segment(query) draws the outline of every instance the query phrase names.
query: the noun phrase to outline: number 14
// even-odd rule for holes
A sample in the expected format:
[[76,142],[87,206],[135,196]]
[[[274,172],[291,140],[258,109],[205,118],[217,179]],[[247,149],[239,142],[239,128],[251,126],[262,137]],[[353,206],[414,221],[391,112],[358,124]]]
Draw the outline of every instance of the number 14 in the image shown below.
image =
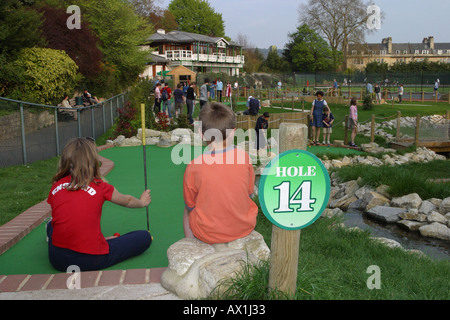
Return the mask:
[[[311,199],[311,181],[304,181],[294,193],[290,198],[290,181],[284,182],[279,185],[274,187],[273,189],[279,190],[279,207],[273,211],[276,213],[281,213],[294,212],[294,209],[291,208],[291,205],[301,205],[297,210],[299,212],[311,211],[315,210],[310,206],[315,203],[317,199]],[[299,193],[301,193],[301,199],[296,199]]]

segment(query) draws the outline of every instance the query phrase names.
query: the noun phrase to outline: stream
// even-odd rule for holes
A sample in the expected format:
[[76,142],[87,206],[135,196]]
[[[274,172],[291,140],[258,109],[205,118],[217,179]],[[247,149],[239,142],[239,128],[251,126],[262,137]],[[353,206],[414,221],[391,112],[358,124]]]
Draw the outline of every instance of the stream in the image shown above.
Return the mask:
[[394,240],[398,242],[406,249],[416,249],[421,251],[433,259],[450,261],[450,243],[447,241],[425,237],[421,236],[418,231],[410,232],[394,224],[384,224],[368,218],[366,213],[358,210],[350,210],[344,213],[344,224],[348,227],[358,227],[363,230],[368,230],[375,237],[382,237]]

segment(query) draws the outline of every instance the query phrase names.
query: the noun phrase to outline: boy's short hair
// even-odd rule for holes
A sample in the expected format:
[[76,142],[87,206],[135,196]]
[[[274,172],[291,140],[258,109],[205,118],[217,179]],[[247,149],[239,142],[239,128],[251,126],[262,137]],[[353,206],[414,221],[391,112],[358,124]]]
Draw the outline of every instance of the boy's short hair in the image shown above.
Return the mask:
[[[224,140],[227,138],[227,130],[236,128],[236,117],[234,112],[228,107],[220,103],[213,103],[211,104],[207,103],[202,108],[199,115],[199,119],[202,123],[202,132],[204,135],[206,131],[210,129],[216,129],[220,131]],[[210,141],[213,141],[214,136]]]

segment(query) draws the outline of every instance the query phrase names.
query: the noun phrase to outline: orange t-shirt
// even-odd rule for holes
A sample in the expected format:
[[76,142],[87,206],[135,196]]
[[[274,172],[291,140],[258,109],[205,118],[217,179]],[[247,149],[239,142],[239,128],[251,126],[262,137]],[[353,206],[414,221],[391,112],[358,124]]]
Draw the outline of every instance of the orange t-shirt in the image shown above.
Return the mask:
[[248,235],[254,230],[258,208],[251,198],[254,190],[255,174],[248,154],[242,149],[232,147],[215,153],[206,153],[193,160],[187,167],[184,175],[183,192],[186,207],[190,210],[189,221],[191,229],[196,238],[209,244],[230,242]]

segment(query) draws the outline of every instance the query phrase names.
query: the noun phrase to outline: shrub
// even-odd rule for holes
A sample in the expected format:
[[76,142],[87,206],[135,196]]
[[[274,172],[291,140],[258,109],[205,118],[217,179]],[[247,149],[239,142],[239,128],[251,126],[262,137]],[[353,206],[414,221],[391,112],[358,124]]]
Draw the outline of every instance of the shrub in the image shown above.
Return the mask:
[[21,100],[45,104],[56,104],[62,101],[64,93],[71,93],[81,79],[76,63],[63,51],[45,48],[26,48],[20,52],[15,62],[16,67],[24,74],[24,81],[18,89],[22,96]]
[[365,94],[363,98],[363,110],[372,110],[373,108],[373,104],[372,95],[370,94]]

